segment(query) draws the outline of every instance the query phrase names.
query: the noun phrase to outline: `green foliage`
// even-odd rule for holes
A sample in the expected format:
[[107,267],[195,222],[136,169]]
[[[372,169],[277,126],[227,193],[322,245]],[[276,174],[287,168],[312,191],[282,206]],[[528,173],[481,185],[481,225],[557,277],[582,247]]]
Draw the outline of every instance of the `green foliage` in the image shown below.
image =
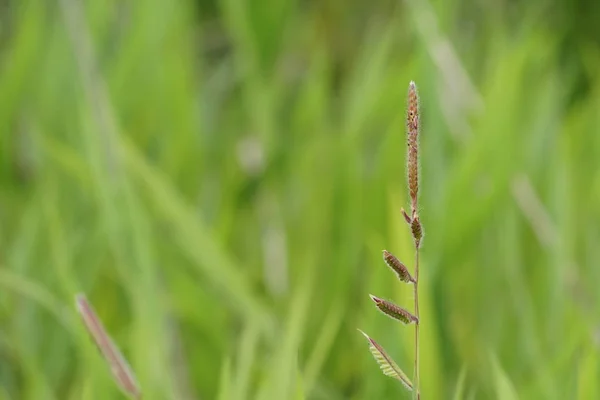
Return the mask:
[[368,2],[258,0],[188,1],[4,1],[0,15],[0,386],[0,399],[118,399],[123,398],[75,313],[73,295],[84,291],[134,370],[146,399],[364,399],[411,398],[394,380],[381,377],[355,329],[365,326],[403,367],[412,364],[413,331],[380,317],[365,295],[371,292],[400,304],[411,304],[412,289],[399,285],[381,265],[380,249],[389,248],[411,267],[412,239],[399,207],[408,205],[405,181],[405,86],[412,80],[419,83],[422,112],[420,196],[425,237],[420,259],[421,385],[422,399],[510,397],[528,399],[595,398],[600,391],[598,375],[600,220],[600,93],[598,37],[599,6],[582,7],[583,3],[438,1]]

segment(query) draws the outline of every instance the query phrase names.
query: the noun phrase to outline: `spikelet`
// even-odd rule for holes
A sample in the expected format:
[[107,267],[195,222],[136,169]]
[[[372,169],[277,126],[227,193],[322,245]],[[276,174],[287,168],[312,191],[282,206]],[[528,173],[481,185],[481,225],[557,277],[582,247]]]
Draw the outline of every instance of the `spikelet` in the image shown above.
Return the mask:
[[412,80],[409,85],[408,97],[407,118],[406,122],[407,128],[407,142],[408,148],[407,153],[407,175],[410,198],[411,198],[411,210],[412,220],[416,215],[417,211],[418,189],[418,146],[419,124],[419,100],[416,85]]
[[405,265],[401,262],[392,254],[386,250],[383,250],[383,258],[385,262],[397,275],[400,281],[410,283],[415,283],[414,278],[410,274],[408,270]]
[[399,321],[405,324],[418,323],[418,319],[413,314],[389,301],[370,295],[371,298],[375,303],[377,307],[381,312],[385,314],[391,318]]
[[410,225],[412,223],[412,219],[406,212],[404,208],[401,208],[401,212],[406,222]]
[[382,346],[379,345],[376,341],[369,337],[366,333],[359,329],[359,330],[369,342],[369,349],[380,367],[384,375],[397,379],[410,391],[412,391],[413,387],[412,383],[408,377],[398,366],[394,361],[387,353]]
[[415,246],[418,248],[420,247],[422,236],[423,238],[423,229],[420,220],[418,216],[417,216],[412,220],[411,227],[411,231],[415,242]]

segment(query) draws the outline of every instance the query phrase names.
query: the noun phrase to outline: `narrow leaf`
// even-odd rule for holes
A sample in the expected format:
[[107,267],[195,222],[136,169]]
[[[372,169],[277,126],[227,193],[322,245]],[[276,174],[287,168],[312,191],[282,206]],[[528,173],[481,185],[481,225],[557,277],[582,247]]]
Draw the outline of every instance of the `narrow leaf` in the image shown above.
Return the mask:
[[109,366],[114,379],[123,392],[135,399],[141,399],[141,390],[131,369],[120,351],[106,332],[104,326],[91,305],[83,294],[76,295],[76,307],[87,329]]
[[413,387],[412,383],[408,377],[398,366],[386,352],[376,341],[369,337],[366,333],[359,329],[359,330],[370,343],[369,349],[380,367],[384,375],[397,379],[410,391],[412,391]]
[[397,320],[405,324],[418,323],[418,318],[406,310],[400,307],[389,301],[370,295],[371,298],[375,303],[377,307],[380,311],[393,319]]

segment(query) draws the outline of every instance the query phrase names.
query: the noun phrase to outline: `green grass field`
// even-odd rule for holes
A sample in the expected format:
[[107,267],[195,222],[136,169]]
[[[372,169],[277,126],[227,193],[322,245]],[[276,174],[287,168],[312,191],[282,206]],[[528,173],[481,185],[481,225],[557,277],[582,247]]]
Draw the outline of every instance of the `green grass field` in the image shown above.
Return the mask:
[[412,375],[413,331],[382,316],[369,299],[370,292],[411,308],[413,291],[395,281],[380,257],[382,248],[390,250],[412,268],[412,241],[399,209],[408,205],[405,171],[405,101],[409,80],[418,82],[421,100],[421,218],[426,232],[420,269],[422,399],[599,399],[600,393],[600,53],[599,6],[583,10],[580,2],[365,1],[208,0],[174,2],[153,0],[59,1],[2,1],[0,16],[0,400],[124,399],[76,313],[74,295],[84,291],[136,372],[146,399],[372,400],[412,398],[398,382],[381,374],[357,328],[365,330],[391,353],[408,374]]

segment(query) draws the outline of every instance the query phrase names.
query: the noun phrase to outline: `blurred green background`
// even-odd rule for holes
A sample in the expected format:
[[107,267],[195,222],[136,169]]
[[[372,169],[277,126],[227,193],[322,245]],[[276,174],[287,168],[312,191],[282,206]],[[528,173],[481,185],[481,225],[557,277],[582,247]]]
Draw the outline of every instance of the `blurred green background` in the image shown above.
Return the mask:
[[421,271],[422,399],[600,399],[600,74],[600,5],[581,1],[436,1],[137,0],[75,1],[0,1],[0,399],[122,399],[75,311],[74,294],[85,292],[137,373],[147,399],[410,399],[399,383],[380,374],[357,327],[367,331],[412,376],[413,328],[402,326],[379,314],[368,298],[369,292],[412,308],[412,290],[394,280],[381,259],[381,249],[389,249],[412,269],[411,237],[399,209],[408,205],[405,178],[405,100],[409,80],[418,82],[422,108],[421,215],[425,232]]

